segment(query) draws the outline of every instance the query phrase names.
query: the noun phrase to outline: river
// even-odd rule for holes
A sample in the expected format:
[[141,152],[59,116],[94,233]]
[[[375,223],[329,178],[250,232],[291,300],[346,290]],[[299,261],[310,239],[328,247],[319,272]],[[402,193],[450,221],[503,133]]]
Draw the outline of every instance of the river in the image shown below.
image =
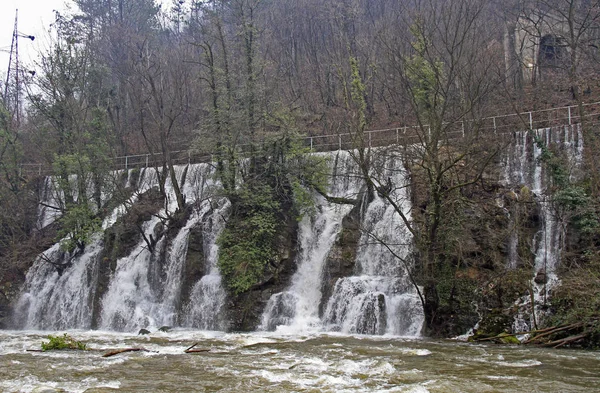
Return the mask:
[[[67,392],[316,392],[587,392],[600,391],[600,352],[482,344],[472,344],[450,341],[420,340],[381,336],[356,336],[325,334],[288,336],[275,333],[234,334],[185,330],[175,330],[167,333],[157,332],[146,336],[102,331],[70,331],[69,335],[88,344],[90,351],[27,352],[28,349],[39,349],[48,332],[0,331],[0,391],[5,392],[33,392],[43,386]],[[102,357],[103,350],[141,346],[152,352],[129,352],[106,358]],[[197,342],[199,348],[211,350],[205,353],[185,354],[184,349]]]

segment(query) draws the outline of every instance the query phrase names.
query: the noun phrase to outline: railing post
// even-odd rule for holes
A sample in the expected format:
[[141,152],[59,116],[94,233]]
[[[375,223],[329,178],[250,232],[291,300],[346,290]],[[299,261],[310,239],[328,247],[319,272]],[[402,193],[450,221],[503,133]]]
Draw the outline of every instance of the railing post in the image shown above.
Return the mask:
[[339,144],[339,150],[343,149],[342,148],[342,139],[341,134],[338,134]]
[[129,169],[128,168],[128,156],[125,156],[125,170]]
[[42,172],[42,164],[38,164],[38,175],[41,176]]
[[396,144],[399,145],[399,128],[397,128],[396,131]]
[[372,132],[367,133],[369,134],[369,148],[373,147],[372,146],[371,140]]
[[464,121],[460,122],[462,123],[462,135],[464,139],[465,136],[465,126]]
[[188,165],[192,164],[191,163],[191,153],[189,149],[188,151]]
[[571,125],[572,125],[571,109],[571,106],[569,106],[568,109],[568,124]]
[[529,115],[529,117],[530,129],[533,130],[533,120],[532,113],[530,110]]
[[313,149],[313,137],[310,137],[310,150],[312,153]]
[[149,164],[149,154],[146,154],[145,165],[146,168],[148,168]]
[[493,119],[493,122],[494,134],[497,134],[496,119],[495,117],[491,118]]

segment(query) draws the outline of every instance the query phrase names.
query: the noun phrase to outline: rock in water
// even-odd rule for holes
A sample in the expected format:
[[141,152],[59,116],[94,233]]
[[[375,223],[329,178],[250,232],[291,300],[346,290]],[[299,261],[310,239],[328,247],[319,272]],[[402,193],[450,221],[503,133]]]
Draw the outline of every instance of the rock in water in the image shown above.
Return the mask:
[[139,330],[138,335],[146,335],[150,334],[150,331],[146,329],[143,328]]

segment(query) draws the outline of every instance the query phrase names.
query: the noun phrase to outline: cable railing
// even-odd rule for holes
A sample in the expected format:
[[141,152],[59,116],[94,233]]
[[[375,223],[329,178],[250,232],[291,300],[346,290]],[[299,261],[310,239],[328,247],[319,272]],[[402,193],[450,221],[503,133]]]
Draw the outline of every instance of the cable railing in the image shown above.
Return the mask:
[[[572,105],[547,109],[487,117],[474,120],[464,120],[443,124],[445,138],[452,139],[475,135],[480,136],[487,133],[494,135],[511,133],[525,128],[533,129],[576,124],[582,121],[578,105]],[[361,142],[363,146],[371,148],[393,145],[408,145],[418,143],[432,131],[428,125],[412,125],[364,131]],[[323,135],[307,136],[302,138],[302,145],[312,152],[323,152],[356,148],[356,136],[353,132]],[[136,168],[153,167],[162,165],[162,156],[158,154],[144,154],[129,155],[112,158],[114,170],[126,170]],[[213,161],[214,153],[193,149],[170,151],[171,161],[176,165],[181,165]],[[22,174],[37,175],[44,175],[50,173],[50,167],[43,164],[30,163],[21,165]],[[595,121],[600,119],[600,101],[581,104],[585,112],[584,117]],[[242,151],[250,151],[250,144],[237,146]]]

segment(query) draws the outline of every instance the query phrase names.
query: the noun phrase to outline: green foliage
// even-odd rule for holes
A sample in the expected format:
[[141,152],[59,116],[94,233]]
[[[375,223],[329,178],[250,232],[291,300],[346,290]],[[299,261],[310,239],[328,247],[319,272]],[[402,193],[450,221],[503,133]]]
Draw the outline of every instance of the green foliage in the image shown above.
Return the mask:
[[87,350],[87,345],[80,341],[75,340],[74,338],[70,336],[65,333],[63,336],[58,336],[48,335],[49,342],[42,342],[41,347],[43,351],[58,350]]
[[272,188],[267,185],[259,185],[253,186],[243,185],[231,198],[235,207],[234,211],[227,226],[218,239],[218,244],[220,248],[219,257],[219,266],[229,290],[235,294],[239,294],[248,290],[260,282],[263,276],[276,261],[278,255],[276,247],[276,237],[279,226],[278,217],[281,207]]
[[597,255],[588,253],[583,256],[583,260],[580,268],[570,268],[561,275],[561,285],[554,291],[552,299],[553,313],[546,325],[553,326],[568,325],[582,322],[587,325],[585,329],[589,334],[586,346],[600,347],[600,261]]
[[439,85],[443,75],[443,69],[444,65],[441,61],[435,60],[431,60],[428,56],[428,47],[430,44],[421,25],[422,22],[417,22],[411,26],[410,30],[415,40],[412,44],[415,54],[405,60],[405,70],[411,93],[418,109],[425,112],[428,112],[442,105],[443,99],[439,94]]
[[594,201],[584,188],[576,185],[570,185],[561,190],[556,191],[554,195],[554,201],[562,208],[571,213],[571,222],[583,235],[591,235],[599,232],[600,226],[598,219],[597,212],[594,208]]
[[361,132],[367,127],[366,113],[367,107],[365,99],[365,86],[360,73],[358,61],[355,57],[350,57],[351,75],[351,95],[350,95],[352,103],[357,106],[356,110],[358,119],[357,130]]
[[71,252],[77,247],[83,249],[89,242],[93,234],[99,231],[101,228],[102,221],[93,213],[88,204],[81,204],[73,206],[67,210],[60,220],[62,226],[56,237],[61,240],[61,249]]
[[280,257],[280,234],[285,228],[286,218],[311,213],[314,209],[313,189],[326,190],[327,161],[321,156],[308,154],[307,149],[302,147],[296,134],[292,132],[294,128],[289,122],[289,117],[281,116],[272,122],[279,122],[287,131],[275,138],[267,139],[260,147],[256,146],[256,154],[251,158],[249,168],[237,169],[241,172],[245,172],[244,181],[233,190],[225,189],[226,194],[232,203],[232,212],[226,227],[219,237],[219,265],[227,288],[235,294],[244,293],[276,272]]
[[461,310],[465,311],[473,307],[473,301],[475,293],[478,287],[477,281],[466,274],[462,274],[448,263],[443,263],[437,272],[436,277],[437,289],[441,307],[446,307],[454,312]]
[[571,182],[569,171],[567,170],[566,159],[555,153],[546,146],[541,139],[536,138],[535,142],[537,147],[541,149],[540,160],[546,167],[549,173],[553,188],[553,201],[558,209],[562,211],[567,217],[572,225],[585,235],[592,235],[597,234],[600,230],[600,222],[598,219],[598,211],[593,199],[590,194],[585,188],[578,184]]
[[0,173],[2,185],[7,187],[12,191],[17,193],[21,185],[20,169],[19,165],[23,157],[23,148],[16,133],[11,130],[11,117],[0,102]]
[[534,140],[536,145],[541,151],[539,159],[546,167],[549,173],[549,175],[555,187],[560,188],[566,188],[569,184],[569,174],[564,159],[548,148],[542,139],[536,136]]

